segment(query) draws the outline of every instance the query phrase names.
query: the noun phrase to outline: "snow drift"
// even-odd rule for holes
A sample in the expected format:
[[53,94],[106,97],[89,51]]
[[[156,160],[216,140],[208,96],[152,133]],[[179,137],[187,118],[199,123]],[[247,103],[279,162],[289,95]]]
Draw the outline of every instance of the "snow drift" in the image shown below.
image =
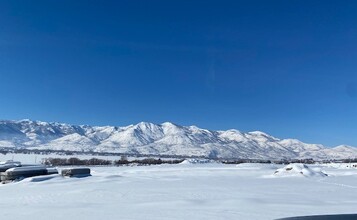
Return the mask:
[[274,176],[282,177],[286,177],[289,176],[289,177],[293,176],[312,177],[326,177],[327,175],[320,170],[315,168],[316,169],[312,169],[307,166],[308,165],[302,164],[290,164],[282,168],[277,169],[274,174]]

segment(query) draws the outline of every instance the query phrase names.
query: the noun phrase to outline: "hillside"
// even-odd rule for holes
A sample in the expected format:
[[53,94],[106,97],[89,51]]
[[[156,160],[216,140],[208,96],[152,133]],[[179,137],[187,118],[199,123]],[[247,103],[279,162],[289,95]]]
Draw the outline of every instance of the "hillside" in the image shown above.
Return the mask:
[[240,158],[263,159],[302,158],[327,159],[353,158],[357,156],[357,149],[353,147],[343,145],[331,149],[319,144],[308,144],[295,139],[280,139],[259,131],[250,132],[244,133],[234,129],[223,131],[215,131],[203,129],[193,126],[182,126],[167,122],[160,124],[156,124],[144,122],[124,127],[108,126],[102,126],[72,125],[54,122],[54,123],[26,120],[15,121],[7,120],[2,120],[0,123],[0,147],[35,149],[82,151],[111,152],[136,154],[159,155],[202,156],[214,158]]

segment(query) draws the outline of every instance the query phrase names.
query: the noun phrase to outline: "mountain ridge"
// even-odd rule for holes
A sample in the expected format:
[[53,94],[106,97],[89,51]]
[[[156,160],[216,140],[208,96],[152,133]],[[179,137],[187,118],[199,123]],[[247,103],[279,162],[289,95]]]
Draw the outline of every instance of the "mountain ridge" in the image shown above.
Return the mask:
[[333,148],[328,148],[320,144],[308,144],[296,139],[279,139],[261,131],[244,132],[234,129],[213,131],[215,130],[202,129],[196,126],[183,126],[168,122],[157,124],[147,122],[143,122],[122,127],[118,126],[103,126],[73,125],[64,123],[52,122],[35,121],[27,119],[21,120],[0,120],[0,147],[59,150],[80,151],[109,152],[135,154],[176,156],[201,156],[215,158],[238,158],[261,159],[278,159],[287,158],[298,159],[303,158],[328,159],[357,158],[357,148],[345,145],[340,145]]

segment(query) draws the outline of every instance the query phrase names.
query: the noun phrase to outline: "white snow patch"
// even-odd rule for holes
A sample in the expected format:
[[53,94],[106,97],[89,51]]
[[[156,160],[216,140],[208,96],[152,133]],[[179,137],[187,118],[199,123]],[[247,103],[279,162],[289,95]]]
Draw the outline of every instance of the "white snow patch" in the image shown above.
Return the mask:
[[299,163],[293,163],[295,164],[290,164],[282,168],[277,169],[274,173],[274,176],[283,177],[299,176],[306,177],[325,177],[328,175],[320,171],[322,170],[317,168],[313,169],[309,168],[307,165]]

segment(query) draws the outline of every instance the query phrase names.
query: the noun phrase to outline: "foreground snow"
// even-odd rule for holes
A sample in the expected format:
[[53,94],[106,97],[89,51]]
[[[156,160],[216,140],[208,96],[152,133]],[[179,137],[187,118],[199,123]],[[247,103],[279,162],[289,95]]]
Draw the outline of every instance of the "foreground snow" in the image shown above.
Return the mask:
[[291,216],[302,215],[347,213],[355,213],[357,205],[357,169],[327,166],[308,166],[312,169],[320,168],[328,177],[287,177],[275,176],[274,172],[284,166],[256,164],[224,165],[215,163],[197,164],[185,164],[139,167],[92,167],[92,177],[82,178],[63,178],[57,175],[52,175],[45,178],[41,177],[29,178],[17,183],[0,185],[2,219],[9,219],[113,219],[272,219]]

